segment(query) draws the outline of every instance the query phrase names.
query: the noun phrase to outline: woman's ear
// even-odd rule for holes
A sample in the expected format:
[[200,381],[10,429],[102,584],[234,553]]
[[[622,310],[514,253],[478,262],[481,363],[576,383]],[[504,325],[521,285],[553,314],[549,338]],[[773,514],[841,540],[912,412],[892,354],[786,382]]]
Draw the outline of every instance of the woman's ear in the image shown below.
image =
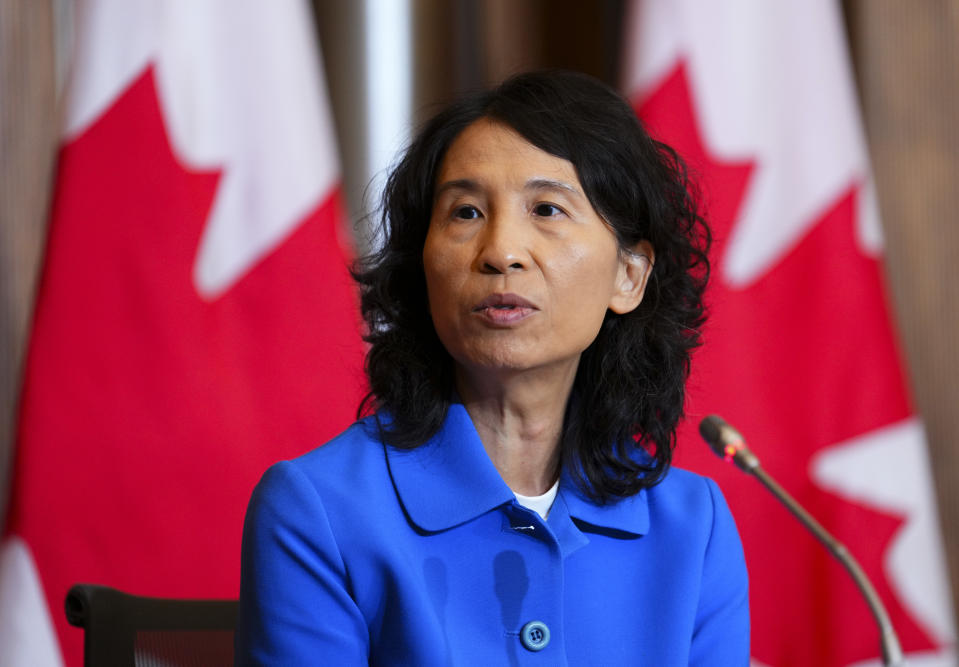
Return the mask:
[[609,309],[618,314],[625,314],[635,309],[642,301],[647,283],[654,264],[654,252],[651,244],[645,240],[639,242],[629,249],[625,249],[620,252],[620,264],[614,289],[609,305]]

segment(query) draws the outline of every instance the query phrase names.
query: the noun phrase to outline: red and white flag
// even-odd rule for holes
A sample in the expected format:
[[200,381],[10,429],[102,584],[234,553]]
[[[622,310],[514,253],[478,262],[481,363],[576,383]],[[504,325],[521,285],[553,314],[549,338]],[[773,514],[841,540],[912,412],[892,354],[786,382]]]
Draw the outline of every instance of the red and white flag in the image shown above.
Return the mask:
[[749,438],[765,467],[855,554],[882,596],[912,666],[955,665],[952,611],[923,430],[908,396],[881,273],[882,237],[839,10],[833,0],[807,0],[803,2],[650,0],[633,4],[629,25],[626,89],[651,132],[678,149],[700,183],[704,208],[716,234],[705,346],[696,354],[678,463],[717,478],[726,493],[743,536],[751,582],[752,650],[757,665],[824,667],[879,664],[879,636],[867,608],[844,571],[756,482],[718,461],[698,442],[694,424],[709,412],[723,415]]
[[226,0],[143,2],[88,0],[75,5],[77,33],[47,249],[23,387],[10,516],[0,558],[0,663],[7,665],[80,665],[83,631],[67,626],[62,609],[65,593],[74,582],[101,583],[139,594],[173,597],[237,597],[240,540],[245,504],[259,475],[275,460],[294,456],[326,440],[351,421],[362,389],[362,352],[354,294],[347,271],[348,244],[339,190],[339,167],[309,5],[301,0],[280,0],[266,4]]

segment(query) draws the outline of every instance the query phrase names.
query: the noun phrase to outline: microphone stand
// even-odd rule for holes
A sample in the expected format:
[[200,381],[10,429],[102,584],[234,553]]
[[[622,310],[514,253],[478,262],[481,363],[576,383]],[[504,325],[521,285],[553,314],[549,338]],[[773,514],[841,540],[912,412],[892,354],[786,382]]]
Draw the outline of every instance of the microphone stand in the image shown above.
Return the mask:
[[883,604],[870,581],[855,558],[842,543],[834,537],[761,467],[759,460],[748,448],[739,432],[719,417],[713,415],[703,419],[700,425],[700,433],[716,454],[759,480],[816,538],[843,566],[850,575],[864,598],[879,628],[883,666],[888,667],[905,667],[904,657],[898,638]]

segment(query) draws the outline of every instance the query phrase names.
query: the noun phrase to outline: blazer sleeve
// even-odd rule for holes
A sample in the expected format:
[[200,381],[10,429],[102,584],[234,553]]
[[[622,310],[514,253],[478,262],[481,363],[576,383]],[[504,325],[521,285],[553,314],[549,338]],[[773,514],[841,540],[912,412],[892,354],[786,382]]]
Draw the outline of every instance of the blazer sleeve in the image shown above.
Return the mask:
[[689,664],[700,666],[715,665],[748,666],[750,661],[750,626],[748,602],[748,581],[743,549],[732,515],[717,485],[712,480],[706,479],[713,506],[713,522],[705,553],[700,595],[691,647]]
[[239,616],[235,645],[237,665],[299,665],[323,663],[347,666],[368,664],[369,634],[365,621],[350,593],[349,579],[321,499],[312,483],[292,462],[281,462],[269,468],[255,489],[248,508],[243,532]]

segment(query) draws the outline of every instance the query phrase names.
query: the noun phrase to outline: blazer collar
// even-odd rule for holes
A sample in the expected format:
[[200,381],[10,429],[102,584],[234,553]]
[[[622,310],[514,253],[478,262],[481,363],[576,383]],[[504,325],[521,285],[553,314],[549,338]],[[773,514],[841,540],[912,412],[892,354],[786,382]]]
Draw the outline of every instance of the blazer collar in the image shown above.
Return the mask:
[[469,416],[462,403],[454,403],[450,407],[446,418],[439,432],[426,443],[412,450],[402,450],[386,445],[387,458],[396,490],[409,517],[420,528],[433,532],[444,530],[468,521],[494,508],[512,501],[515,497],[489,459]]
[[566,504],[570,516],[576,521],[580,528],[588,532],[622,533],[626,536],[637,536],[646,534],[649,530],[648,490],[644,489],[635,495],[617,500],[604,505],[600,505],[586,497],[575,483],[568,471],[564,468],[560,484],[560,495]]
[[[445,530],[470,520],[499,506],[513,502],[515,497],[490,460],[464,406],[460,403],[452,403],[440,431],[425,444],[412,450],[404,450],[385,445],[387,459],[395,487],[403,506],[413,523],[425,531],[434,532]],[[582,494],[564,469],[556,502],[564,502],[570,516],[585,530],[641,535],[648,531],[649,521],[646,491],[607,505],[597,505]]]

